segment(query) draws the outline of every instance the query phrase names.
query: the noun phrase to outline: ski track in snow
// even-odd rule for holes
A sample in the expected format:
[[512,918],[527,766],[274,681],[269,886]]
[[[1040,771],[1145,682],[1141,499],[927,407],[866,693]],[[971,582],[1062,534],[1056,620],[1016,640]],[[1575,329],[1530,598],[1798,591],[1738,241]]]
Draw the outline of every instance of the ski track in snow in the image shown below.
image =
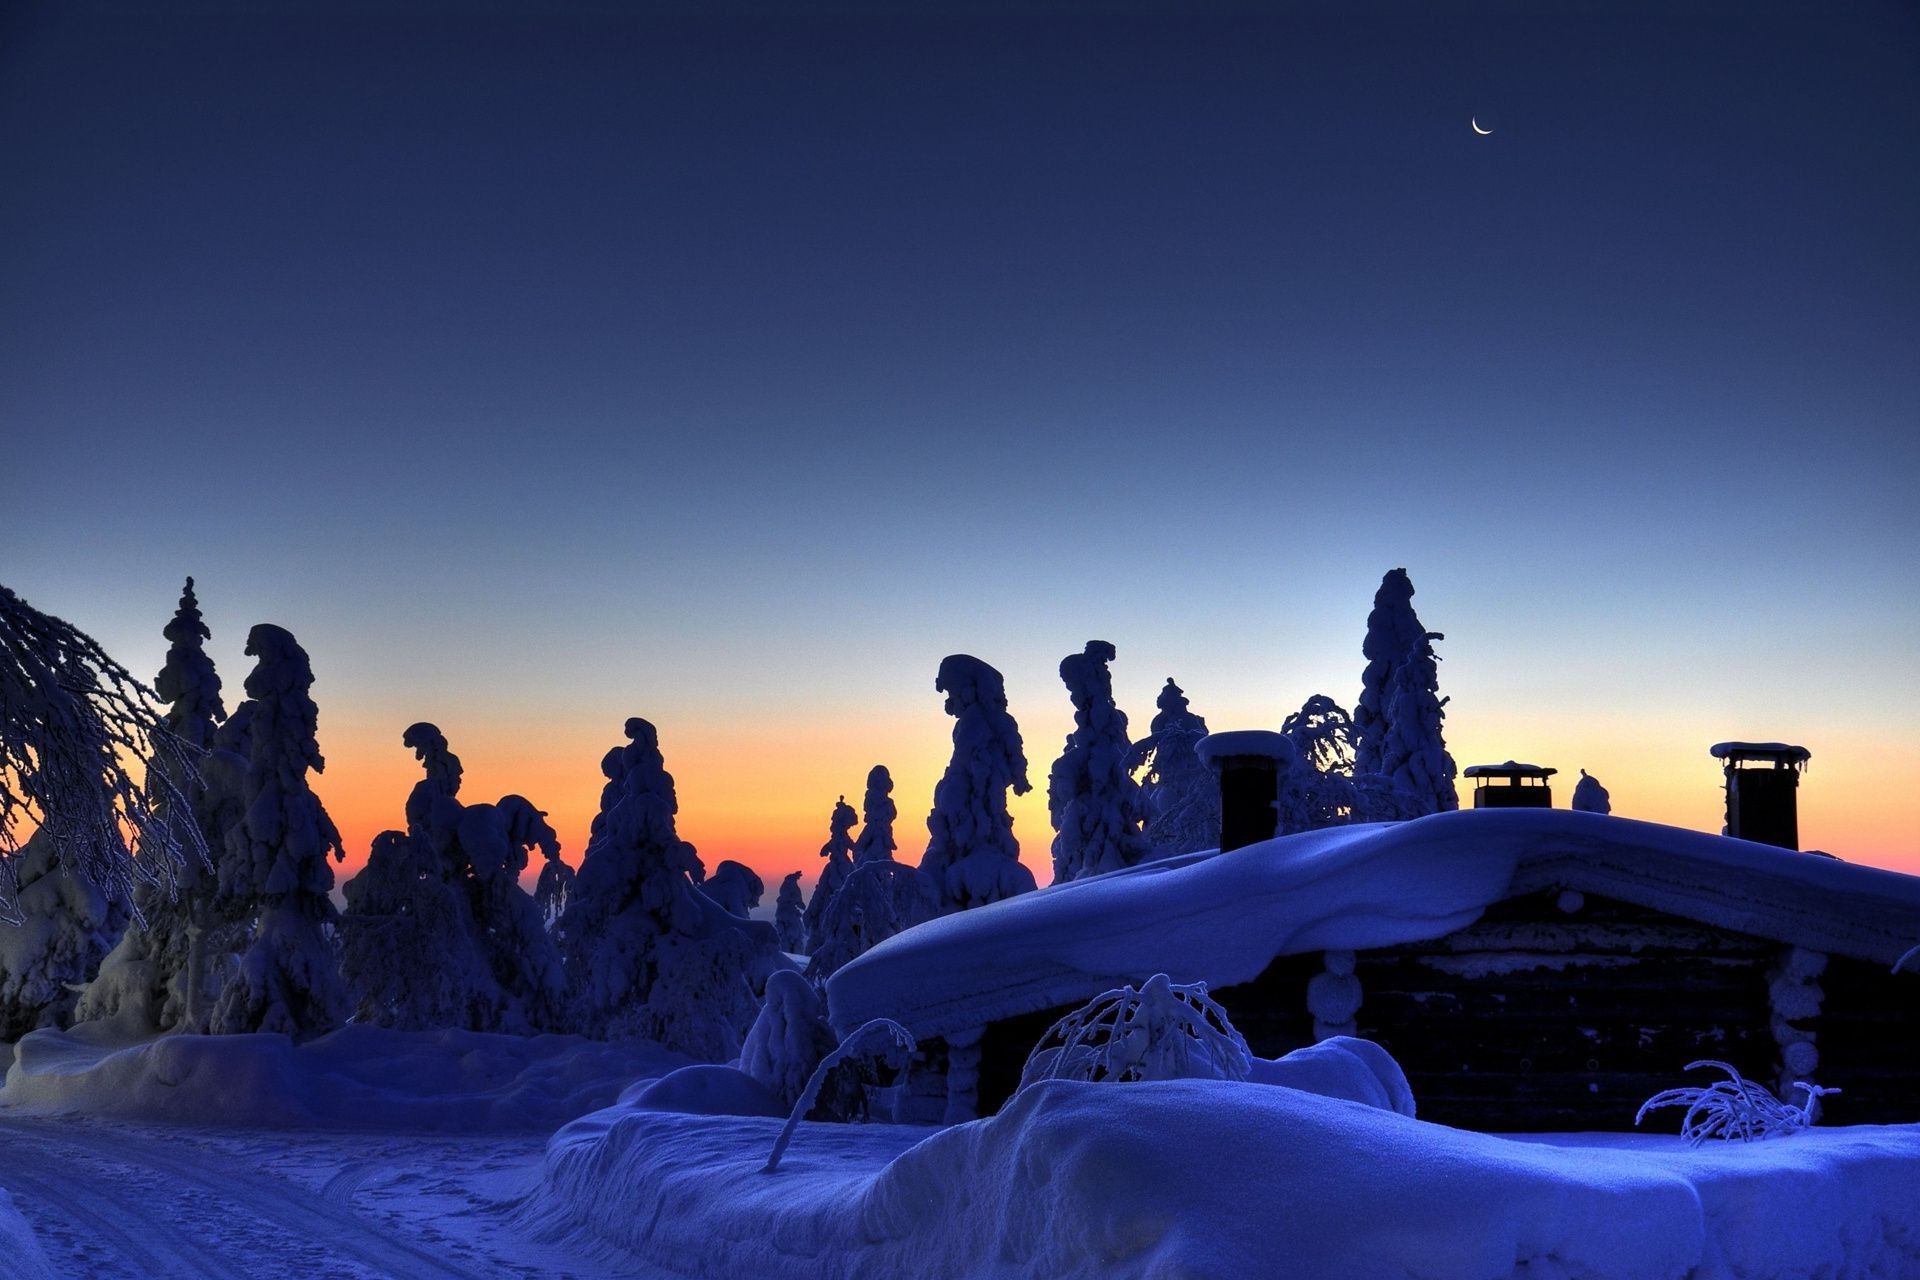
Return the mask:
[[660,1272],[597,1249],[582,1256],[561,1240],[536,1241],[514,1224],[513,1211],[536,1175],[545,1143],[537,1137],[243,1132],[184,1129],[73,1119],[0,1118],[0,1185],[10,1192],[60,1273],[95,1280],[262,1280],[295,1276],[317,1280],[470,1280],[499,1278],[643,1276]]

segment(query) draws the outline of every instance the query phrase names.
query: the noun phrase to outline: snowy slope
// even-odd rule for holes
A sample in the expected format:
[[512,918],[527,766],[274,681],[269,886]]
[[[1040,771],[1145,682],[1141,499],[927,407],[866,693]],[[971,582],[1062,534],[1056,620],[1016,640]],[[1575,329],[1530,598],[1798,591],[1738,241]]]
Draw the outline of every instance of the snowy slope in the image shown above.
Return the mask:
[[645,1042],[606,1043],[565,1036],[526,1037],[457,1031],[407,1032],[357,1025],[300,1045],[277,1033],[221,1036],[173,1035],[126,1045],[98,1042],[96,1030],[33,1032],[19,1042],[0,1094],[0,1107],[13,1114],[78,1113],[189,1124],[282,1128],[407,1129],[421,1131],[550,1131],[569,1120],[611,1103],[634,1081],[678,1068],[689,1060]]
[[11,1197],[4,1189],[0,1189],[0,1280],[50,1280],[54,1273],[31,1227],[20,1214]]
[[1323,949],[1357,950],[1436,938],[1471,923],[1488,906],[1514,894],[1554,885],[1596,893],[1810,949],[1888,964],[1920,940],[1920,878],[1679,828],[1566,810],[1484,810],[1441,814],[1405,823],[1349,826],[1289,836],[1231,851],[1184,855],[1061,885],[920,925],[888,940],[834,974],[828,984],[830,1019],[842,1032],[876,1016],[892,1017],[920,1036],[950,1034],[1014,1014],[1085,1001],[1111,986],[1165,972],[1178,982],[1204,980],[1216,988],[1254,979],[1276,956]]
[[995,1117],[935,1132],[903,1126],[803,1125],[778,1174],[760,1173],[780,1121],[612,1109],[566,1127],[552,1141],[539,1212],[580,1223],[609,1242],[705,1276],[869,1280],[1207,1276],[1211,1280],[1267,1280],[1284,1258],[1284,1274],[1302,1277],[1671,1280],[1920,1273],[1920,1126],[1816,1130],[1773,1142],[1689,1150],[1675,1137],[1578,1135],[1520,1141],[1431,1125],[1390,1111],[1268,1084],[1192,1080],[1122,1085],[1051,1081],[1021,1092]]

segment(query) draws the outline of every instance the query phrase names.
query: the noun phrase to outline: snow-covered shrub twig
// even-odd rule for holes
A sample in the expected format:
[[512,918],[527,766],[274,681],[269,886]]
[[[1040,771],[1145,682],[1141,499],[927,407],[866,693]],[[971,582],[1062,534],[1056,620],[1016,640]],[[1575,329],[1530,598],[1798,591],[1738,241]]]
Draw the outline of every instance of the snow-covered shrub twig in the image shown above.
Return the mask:
[[1912,962],[1915,971],[1920,973],[1920,944],[1903,953],[1894,963],[1891,972],[1898,973]]
[[1711,1138],[1742,1142],[1787,1135],[1810,1126],[1818,1097],[1841,1092],[1839,1088],[1825,1088],[1802,1081],[1794,1084],[1808,1095],[1800,1105],[1783,1102],[1762,1086],[1744,1080],[1735,1068],[1721,1061],[1703,1060],[1688,1064],[1687,1071],[1709,1066],[1725,1072],[1729,1078],[1704,1087],[1682,1087],[1664,1091],[1645,1101],[1634,1119],[1637,1127],[1648,1112],[1664,1107],[1686,1106],[1680,1133],[1690,1146],[1697,1146]]
[[[846,1036],[834,1050],[823,1058],[814,1070],[781,1131],[762,1172],[775,1173],[800,1121],[812,1108],[829,1073],[848,1058],[860,1053],[870,1057],[883,1057],[897,1070],[903,1070],[918,1047],[914,1037],[901,1025],[889,1019],[879,1018],[867,1022]],[[878,1048],[868,1048],[870,1042],[877,1044]]]
[[1041,1038],[1023,1068],[1021,1088],[1040,1080],[1131,1081],[1201,1078],[1245,1080],[1251,1072],[1251,1051],[1223,1008],[1208,996],[1205,982],[1175,985],[1165,973],[1153,975],[1137,990],[1129,985],[1108,991],[1059,1021]]

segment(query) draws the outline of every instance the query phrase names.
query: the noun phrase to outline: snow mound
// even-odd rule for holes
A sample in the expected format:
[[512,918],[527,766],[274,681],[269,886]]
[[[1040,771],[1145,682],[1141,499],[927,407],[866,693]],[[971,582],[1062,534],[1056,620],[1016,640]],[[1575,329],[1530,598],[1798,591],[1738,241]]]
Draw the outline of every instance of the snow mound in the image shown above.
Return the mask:
[[0,1188],[0,1280],[52,1280],[55,1274],[31,1227],[20,1214],[7,1192]]
[[827,983],[831,1022],[842,1032],[874,1017],[891,1017],[922,1038],[971,1029],[1016,1014],[1081,1003],[1106,990],[1165,971],[1176,982],[1205,981],[1214,990],[1254,979],[1278,956],[1318,950],[1357,950],[1431,940],[1472,923],[1485,908],[1510,896],[1550,887],[1595,893],[1803,948],[1889,965],[1920,936],[1920,878],[1681,828],[1567,810],[1481,810],[1441,814],[1403,823],[1356,825],[1306,832],[1239,848],[1177,856],[1067,883],[919,925],[887,940],[834,973]]
[[299,1045],[279,1033],[222,1036],[172,1035],[129,1044],[113,1041],[94,1029],[33,1032],[20,1040],[0,1091],[0,1106],[31,1114],[84,1113],[173,1123],[273,1128],[407,1129],[421,1131],[551,1131],[567,1121],[611,1104],[635,1080],[669,1073],[689,1060],[647,1042],[604,1043],[571,1036],[528,1037],[461,1031],[406,1032],[357,1024]]
[[1775,1143],[1691,1152],[1675,1138],[1618,1134],[1512,1140],[1424,1123],[1392,1111],[1248,1081],[1184,1080],[1131,1084],[1047,1081],[1021,1092],[995,1117],[932,1133],[908,1126],[803,1125],[780,1174],[759,1172],[779,1122],[627,1110],[602,1112],[566,1127],[550,1142],[545,1184],[527,1211],[568,1219],[603,1239],[697,1275],[866,1279],[930,1277],[1266,1280],[1284,1258],[1288,1275],[1553,1280],[1606,1275],[1610,1280],[1912,1274],[1920,1267],[1920,1200],[1911,1191],[1920,1163],[1920,1126],[1815,1130]]

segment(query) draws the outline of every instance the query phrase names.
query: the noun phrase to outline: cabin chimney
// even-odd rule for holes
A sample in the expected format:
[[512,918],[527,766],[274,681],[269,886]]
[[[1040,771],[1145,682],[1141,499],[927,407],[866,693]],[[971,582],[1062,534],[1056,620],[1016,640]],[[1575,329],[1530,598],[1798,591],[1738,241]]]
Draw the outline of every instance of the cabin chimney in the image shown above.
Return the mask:
[[1800,774],[1811,755],[1805,747],[1781,743],[1724,742],[1713,745],[1709,752],[1724,763],[1727,836],[1796,850],[1800,848],[1797,824],[1797,790]]
[[1475,779],[1473,807],[1477,809],[1504,808],[1552,808],[1551,787],[1547,780],[1557,769],[1510,761],[1496,765],[1474,765],[1465,769],[1462,776]]
[[1220,787],[1221,805],[1220,848],[1223,852],[1274,838],[1278,824],[1277,802],[1284,777],[1296,758],[1293,746],[1283,735],[1268,731],[1251,730],[1210,734],[1195,745],[1198,754],[1214,771]]

